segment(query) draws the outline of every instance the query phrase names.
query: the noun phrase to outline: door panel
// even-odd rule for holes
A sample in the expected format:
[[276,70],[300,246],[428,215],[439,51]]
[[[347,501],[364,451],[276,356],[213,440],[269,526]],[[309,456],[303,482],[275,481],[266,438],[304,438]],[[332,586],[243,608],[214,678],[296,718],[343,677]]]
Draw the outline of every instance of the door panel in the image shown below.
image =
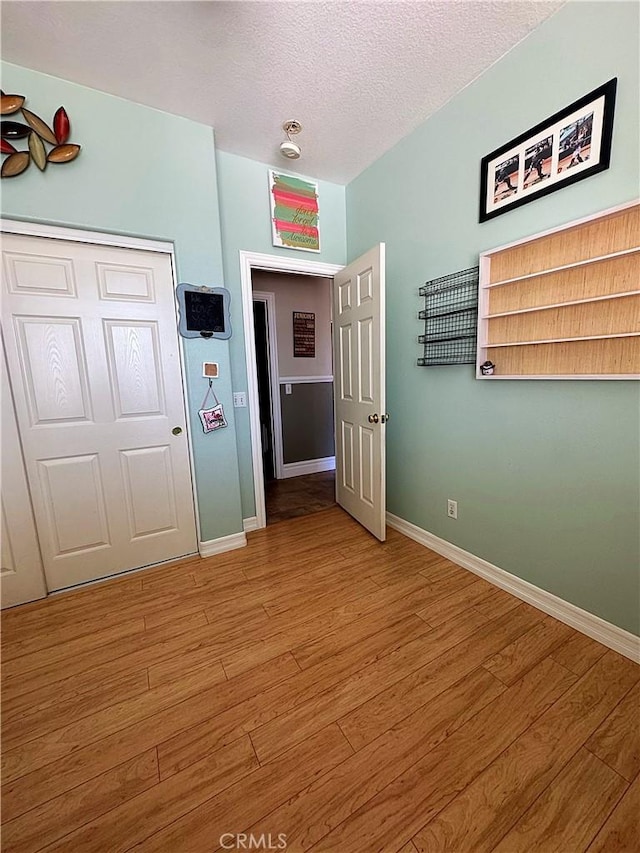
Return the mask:
[[351,308],[351,280],[349,279],[336,286],[337,286],[338,296],[338,316],[342,314],[346,310]]
[[[17,415],[48,586],[55,590],[102,576],[195,552],[197,545],[177,335],[171,258],[165,254],[18,235],[4,235],[3,254],[6,284],[3,320],[10,376],[13,381]],[[173,437],[171,429],[182,426],[182,434]]]
[[19,347],[23,383],[26,389],[32,425],[66,421],[91,420],[86,365],[82,344],[82,332],[79,318],[29,317],[15,316],[14,321]]
[[3,608],[42,598],[46,595],[45,582],[20,442],[3,346],[0,341],[1,417],[0,481],[2,485],[2,494],[0,498],[1,529],[0,550],[0,584],[1,604]]
[[[385,466],[385,393],[384,372],[385,368],[384,313],[384,243],[380,245],[338,273],[334,280],[334,361],[336,368],[335,408],[336,412],[336,496],[337,502],[378,538],[384,541],[386,533]],[[370,416],[377,416],[377,422],[368,421]]]
[[121,459],[126,493],[131,535],[133,539],[164,531],[176,530],[178,526],[171,454],[171,448],[166,446],[135,449],[121,452]]
[[353,394],[353,377],[351,335],[351,324],[348,323],[339,325],[339,352],[337,362],[339,366],[340,383],[339,384],[339,394],[341,400],[352,400]]
[[36,461],[47,513],[47,526],[54,557],[98,547],[107,547],[111,545],[108,529],[104,490],[99,458],[97,454]]
[[373,370],[374,360],[373,321],[370,316],[358,322],[358,367],[357,372],[359,388],[359,403],[374,404],[374,383]]
[[139,323],[105,320],[104,329],[111,382],[114,394],[114,402],[116,418],[147,415],[165,415],[160,346],[159,348],[157,322],[150,322],[143,325]]
[[361,425],[359,429],[360,437],[359,456],[361,461],[360,470],[360,492],[359,496],[362,501],[372,507],[374,506],[375,489],[374,484],[374,474],[375,468],[374,455],[376,442],[373,430]]
[[4,263],[8,289],[12,293],[51,294],[59,296],[76,297],[76,286],[72,259],[63,257],[55,258],[22,253],[4,252]]
[[97,263],[96,269],[100,298],[104,300],[147,302],[155,302],[155,294],[153,269],[146,267],[139,267]]
[[342,479],[341,483],[342,489],[355,493],[354,478],[354,457],[353,424],[346,421],[342,420],[340,426],[341,430],[340,455],[340,459],[337,465],[338,469],[342,471]]

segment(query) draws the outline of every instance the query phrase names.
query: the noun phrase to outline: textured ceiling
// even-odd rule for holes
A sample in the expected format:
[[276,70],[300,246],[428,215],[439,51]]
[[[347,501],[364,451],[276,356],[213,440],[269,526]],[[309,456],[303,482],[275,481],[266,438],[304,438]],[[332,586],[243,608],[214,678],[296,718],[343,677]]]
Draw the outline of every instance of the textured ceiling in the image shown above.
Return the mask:
[[277,153],[283,120],[294,117],[304,126],[298,140],[304,154],[298,162],[287,162],[288,169],[341,183],[349,181],[495,62],[558,8],[565,0],[514,2],[507,0],[438,0],[426,2],[221,2],[126,2],[6,2],[2,3],[2,56],[6,60],[214,126],[219,149],[282,166],[286,161]]

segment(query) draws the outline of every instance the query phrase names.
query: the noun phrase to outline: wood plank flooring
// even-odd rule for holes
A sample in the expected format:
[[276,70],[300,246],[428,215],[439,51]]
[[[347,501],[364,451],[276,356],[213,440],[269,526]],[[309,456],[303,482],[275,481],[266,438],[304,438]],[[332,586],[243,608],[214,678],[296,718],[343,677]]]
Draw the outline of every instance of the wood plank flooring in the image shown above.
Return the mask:
[[319,853],[530,853],[636,853],[640,848],[640,667],[395,532],[382,546],[337,507],[250,534],[248,548],[202,560],[194,558],[3,612],[2,850],[8,853],[125,853],[211,853],[228,849],[281,849]]

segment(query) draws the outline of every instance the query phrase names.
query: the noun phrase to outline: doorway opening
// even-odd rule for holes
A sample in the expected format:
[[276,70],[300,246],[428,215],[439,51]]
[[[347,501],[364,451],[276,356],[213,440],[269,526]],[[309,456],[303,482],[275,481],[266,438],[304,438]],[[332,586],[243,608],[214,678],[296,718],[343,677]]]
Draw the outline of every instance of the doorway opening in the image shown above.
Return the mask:
[[[240,251],[241,286],[255,509],[255,516],[244,519],[245,531],[266,527],[265,490],[255,345],[252,278],[255,270],[323,277],[331,280],[332,311],[334,324],[335,374],[328,378],[336,384],[333,412],[335,455],[329,467],[333,468],[337,459],[336,503],[382,542],[386,534],[386,477],[385,456],[387,423],[385,377],[385,244],[381,242],[345,267],[281,256],[273,256]],[[272,377],[271,386],[272,412],[287,401],[287,382],[280,372],[277,390]],[[298,356],[303,355],[310,328],[304,327],[299,337]],[[278,472],[278,444],[275,440],[280,418],[273,421],[275,467]],[[301,464],[292,462],[296,476],[315,472],[301,469]],[[313,410],[308,409],[302,417],[308,422],[313,420]],[[308,320],[304,311],[296,320]],[[268,328],[275,321],[267,319]]]
[[[262,432],[260,418],[254,323],[252,277],[257,271],[266,271],[292,274],[298,276],[310,275],[333,279],[343,266],[281,255],[271,255],[240,251],[242,307],[244,329],[248,399],[255,508],[255,517],[245,518],[245,530],[258,529],[266,526],[265,482],[262,449]],[[270,390],[271,412],[280,405],[280,395],[273,393],[277,384],[270,379]],[[279,458],[280,442],[273,440],[273,453],[275,469],[282,463]],[[267,305],[267,325],[275,323],[275,311],[270,312]],[[272,419],[274,437],[280,418]],[[297,474],[304,475],[310,472],[298,470]],[[277,347],[276,335],[271,335],[272,339]],[[271,348],[270,353],[272,362],[275,354]]]
[[320,511],[335,504],[335,454],[331,322],[332,278],[259,270],[253,270],[251,276],[258,406],[266,520],[267,524]]
[[253,303],[258,391],[263,468],[265,484],[275,479],[276,473],[273,433],[273,418],[271,402],[271,383],[269,349],[267,301],[258,298],[254,292]]

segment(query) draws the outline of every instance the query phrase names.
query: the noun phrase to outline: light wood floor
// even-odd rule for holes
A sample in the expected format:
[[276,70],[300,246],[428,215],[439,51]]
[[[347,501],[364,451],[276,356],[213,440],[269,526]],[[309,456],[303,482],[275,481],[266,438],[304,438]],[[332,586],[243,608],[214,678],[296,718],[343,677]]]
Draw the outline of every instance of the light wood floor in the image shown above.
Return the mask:
[[[640,667],[392,531],[382,547],[337,507],[251,534],[248,549],[141,573],[7,612],[3,616],[3,850],[15,851],[212,853],[221,849],[276,849],[279,834],[286,835],[286,850],[343,853],[459,853],[541,851],[608,853],[640,850],[640,743],[638,720]],[[264,835],[258,848],[224,833]]]

